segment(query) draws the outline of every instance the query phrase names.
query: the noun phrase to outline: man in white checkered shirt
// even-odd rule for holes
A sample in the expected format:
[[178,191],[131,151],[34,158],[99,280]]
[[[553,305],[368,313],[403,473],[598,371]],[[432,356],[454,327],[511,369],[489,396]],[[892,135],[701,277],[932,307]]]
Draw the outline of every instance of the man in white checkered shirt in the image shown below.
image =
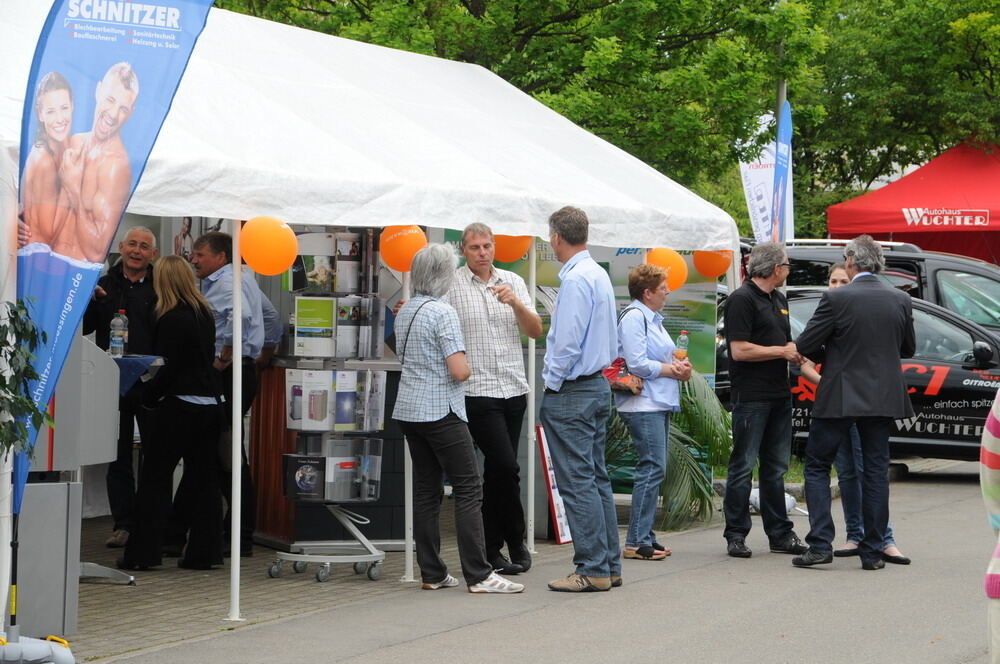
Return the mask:
[[[525,374],[520,332],[537,339],[542,333],[542,325],[524,281],[518,274],[494,267],[495,244],[492,230],[484,224],[474,223],[465,228],[460,246],[467,265],[457,268],[455,283],[444,298],[457,311],[465,342],[468,361],[472,371],[465,390],[469,431],[485,458],[482,506],[487,558],[501,574],[515,574],[531,568],[531,558],[524,543],[525,521],[521,502],[517,452],[527,400],[528,385]],[[506,542],[509,559],[500,552]]]

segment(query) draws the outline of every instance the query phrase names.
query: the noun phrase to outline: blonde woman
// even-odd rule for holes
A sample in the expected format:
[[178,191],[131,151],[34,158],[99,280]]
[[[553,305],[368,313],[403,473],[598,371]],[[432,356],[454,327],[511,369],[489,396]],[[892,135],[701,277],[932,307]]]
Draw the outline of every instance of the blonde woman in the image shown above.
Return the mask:
[[137,499],[137,527],[130,537],[123,557],[118,562],[119,568],[144,570],[161,564],[162,534],[170,499],[171,480],[177,463],[182,458],[194,494],[191,498],[197,509],[192,511],[187,547],[177,566],[192,569],[209,569],[222,563],[221,536],[221,503],[218,482],[217,444],[223,416],[211,363],[214,355],[215,326],[209,305],[197,288],[191,267],[183,257],[171,254],[157,261],[154,287],[158,298],[154,336],[154,353],[164,358],[164,363],[144,392],[144,405],[151,408],[155,434],[143,446],[144,460]]

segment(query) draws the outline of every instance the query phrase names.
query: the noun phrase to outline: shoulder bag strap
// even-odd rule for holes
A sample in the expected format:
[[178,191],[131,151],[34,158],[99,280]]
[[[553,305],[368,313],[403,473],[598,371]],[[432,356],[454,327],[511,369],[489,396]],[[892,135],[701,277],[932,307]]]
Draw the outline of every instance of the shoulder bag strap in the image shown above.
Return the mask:
[[406,332],[401,350],[402,351],[399,355],[400,364],[403,365],[405,352],[408,344],[408,339],[412,326],[415,321],[417,316],[422,308],[432,300],[425,300],[418,308],[411,319]]

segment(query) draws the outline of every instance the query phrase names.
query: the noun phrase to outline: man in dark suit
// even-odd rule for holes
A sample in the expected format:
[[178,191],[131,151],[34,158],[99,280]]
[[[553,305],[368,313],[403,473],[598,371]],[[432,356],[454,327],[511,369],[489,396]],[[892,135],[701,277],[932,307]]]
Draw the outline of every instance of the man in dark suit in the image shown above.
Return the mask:
[[866,234],[847,243],[844,256],[852,283],[824,294],[814,314],[795,344],[802,355],[824,364],[814,406],[806,451],[805,490],[810,515],[809,550],[793,559],[793,565],[804,567],[831,562],[834,526],[831,514],[830,469],[840,445],[849,443],[849,428],[856,423],[862,445],[864,464],[862,506],[865,536],[859,547],[864,570],[883,569],[882,547],[888,516],[888,440],[893,420],[914,415],[902,374],[899,358],[911,358],[916,348],[910,296],[883,283],[875,276],[885,268],[881,247]]

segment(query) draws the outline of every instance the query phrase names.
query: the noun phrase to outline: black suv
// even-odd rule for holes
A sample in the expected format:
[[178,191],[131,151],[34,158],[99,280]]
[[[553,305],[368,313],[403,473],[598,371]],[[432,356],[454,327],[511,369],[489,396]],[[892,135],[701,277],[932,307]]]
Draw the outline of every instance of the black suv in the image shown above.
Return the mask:
[[[939,305],[986,328],[1000,338],[1000,268],[990,263],[963,256],[922,250],[913,244],[882,242],[887,267],[882,277],[891,285],[907,292],[914,297],[923,299]],[[788,286],[826,286],[829,266],[843,260],[844,240],[796,240],[787,243],[787,251],[792,268],[788,281]]]

